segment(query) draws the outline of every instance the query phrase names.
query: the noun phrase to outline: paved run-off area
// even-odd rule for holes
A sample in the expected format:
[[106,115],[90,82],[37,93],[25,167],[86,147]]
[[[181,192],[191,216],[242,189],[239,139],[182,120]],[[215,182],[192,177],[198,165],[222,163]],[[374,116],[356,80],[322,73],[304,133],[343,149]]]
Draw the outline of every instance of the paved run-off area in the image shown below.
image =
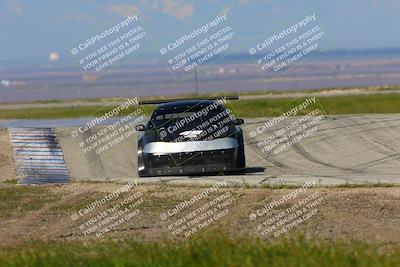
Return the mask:
[[[143,182],[196,183],[213,183],[217,180],[223,179],[233,183],[243,183],[255,185],[284,183],[293,184],[301,184],[306,180],[317,178],[322,185],[333,185],[345,183],[400,183],[400,113],[391,115],[364,115],[328,116],[320,121],[316,132],[294,144],[287,150],[276,155],[269,153],[262,152],[253,139],[249,138],[248,133],[264,123],[268,119],[245,120],[244,130],[245,134],[247,169],[245,174],[221,176],[178,177],[142,178]],[[72,180],[125,180],[137,177],[136,168],[136,135],[125,140],[109,150],[98,155],[94,152],[84,153],[78,146],[79,140],[71,138],[71,128],[55,129],[64,152],[65,158]],[[283,123],[289,124],[291,119]]]
[[[276,155],[270,152],[263,152],[257,144],[261,139],[250,138],[249,133],[269,120],[267,118],[247,120],[244,126],[247,167],[245,174],[189,177],[165,177],[143,178],[140,182],[158,182],[192,184],[210,184],[222,179],[232,183],[255,185],[276,184],[301,184],[310,179],[317,179],[321,185],[336,185],[346,183],[387,183],[400,184],[400,114],[368,115],[356,115],[328,116],[319,121],[317,130],[298,142],[294,142],[288,149]],[[132,135],[106,151],[96,155],[95,150],[85,153],[79,146],[79,142],[103,128],[99,127],[72,139],[71,134],[76,128],[56,128],[55,132],[64,154],[65,162],[70,175],[71,181],[125,181],[137,178],[136,151],[137,135]],[[6,131],[2,130],[0,134],[1,180],[13,178],[11,157],[7,151],[12,151],[6,140]],[[282,128],[299,118],[291,118],[277,125]],[[264,131],[261,136],[269,135],[269,131]]]

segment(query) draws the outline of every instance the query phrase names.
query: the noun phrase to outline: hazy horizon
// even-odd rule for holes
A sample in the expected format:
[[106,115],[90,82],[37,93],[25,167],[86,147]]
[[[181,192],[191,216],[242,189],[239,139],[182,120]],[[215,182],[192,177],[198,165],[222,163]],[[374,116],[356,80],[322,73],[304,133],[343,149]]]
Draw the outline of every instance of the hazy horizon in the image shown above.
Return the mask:
[[[246,53],[246,45],[263,38],[286,22],[295,20],[307,13],[315,13],[317,17],[330,39],[331,47],[326,47],[333,50],[341,49],[351,50],[385,48],[400,48],[400,37],[394,25],[400,24],[398,13],[400,2],[392,0],[383,1],[375,0],[366,0],[325,2],[300,0],[295,3],[288,1],[270,1],[266,2],[250,0],[224,1],[220,0],[197,2],[181,0],[131,1],[115,1],[111,4],[105,1],[55,1],[45,0],[34,2],[23,0],[5,0],[0,3],[0,28],[2,35],[0,45],[0,63],[22,61],[49,62],[50,53],[56,53],[59,61],[69,62],[72,57],[68,49],[72,43],[109,24],[131,14],[138,14],[152,40],[158,43],[166,42],[172,36],[176,36],[177,28],[181,32],[189,30],[217,14],[224,13],[229,16],[229,23],[240,38],[240,43],[236,44],[239,53]],[[150,57],[160,57],[157,48],[149,45],[148,49],[140,52],[141,56]]]

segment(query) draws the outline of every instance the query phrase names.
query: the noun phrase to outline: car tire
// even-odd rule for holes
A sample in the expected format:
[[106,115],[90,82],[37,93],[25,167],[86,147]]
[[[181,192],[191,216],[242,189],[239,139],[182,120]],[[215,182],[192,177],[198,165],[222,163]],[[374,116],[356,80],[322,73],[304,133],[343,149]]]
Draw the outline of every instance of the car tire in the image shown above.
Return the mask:
[[[149,172],[148,172],[144,162],[143,155],[144,154],[138,155],[141,153],[138,153],[137,162],[137,168],[139,177],[148,177],[150,176]],[[138,152],[142,150],[142,149],[139,145],[138,148]]]
[[244,169],[246,165],[245,154],[244,148],[243,135],[240,135],[239,140],[239,144],[237,156],[236,167],[239,169]]

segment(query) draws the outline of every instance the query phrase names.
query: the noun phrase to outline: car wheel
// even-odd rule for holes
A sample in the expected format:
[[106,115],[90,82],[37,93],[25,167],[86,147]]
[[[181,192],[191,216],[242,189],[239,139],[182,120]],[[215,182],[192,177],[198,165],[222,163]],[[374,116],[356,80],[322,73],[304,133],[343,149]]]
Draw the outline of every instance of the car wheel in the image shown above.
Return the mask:
[[239,140],[239,144],[237,158],[236,167],[240,169],[244,169],[246,164],[245,163],[245,155],[244,146],[243,137],[244,136],[240,135]]
[[138,148],[137,166],[138,172],[139,177],[146,177],[150,176],[145,165],[143,157],[143,154],[141,153],[142,149],[139,147]]

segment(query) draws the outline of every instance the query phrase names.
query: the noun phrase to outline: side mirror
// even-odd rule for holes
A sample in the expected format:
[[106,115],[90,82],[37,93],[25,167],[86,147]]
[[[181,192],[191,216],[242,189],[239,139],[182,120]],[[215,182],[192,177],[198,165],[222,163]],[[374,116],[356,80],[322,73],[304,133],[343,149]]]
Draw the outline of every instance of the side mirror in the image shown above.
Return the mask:
[[242,119],[236,119],[233,121],[235,125],[240,125],[244,124],[244,120]]
[[135,126],[136,131],[145,131],[145,125],[141,124],[139,124]]

